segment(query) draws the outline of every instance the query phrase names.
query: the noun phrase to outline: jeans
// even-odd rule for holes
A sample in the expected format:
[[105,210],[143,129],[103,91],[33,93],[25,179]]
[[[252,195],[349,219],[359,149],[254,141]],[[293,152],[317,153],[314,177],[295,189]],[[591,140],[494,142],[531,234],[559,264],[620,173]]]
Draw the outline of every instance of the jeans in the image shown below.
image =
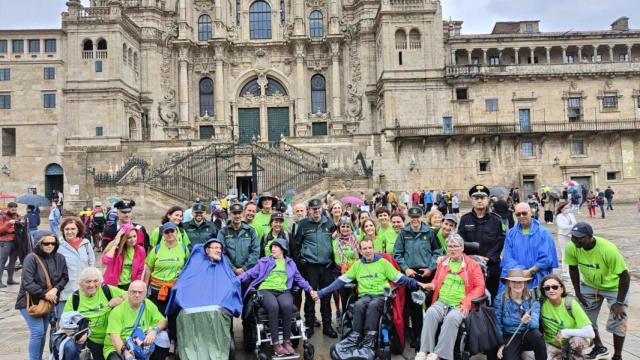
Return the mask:
[[612,203],[612,198],[606,198],[607,202],[607,210],[613,210]]
[[44,316],[40,318],[33,317],[29,315],[27,309],[23,307],[20,311],[27,324],[29,331],[29,340],[28,344],[29,360],[41,360],[42,358],[44,347],[46,340],[46,334],[49,323],[49,316]]
[[601,214],[601,218],[605,218],[605,212],[604,203],[600,204],[599,205],[599,206]]
[[[17,259],[17,254],[13,252],[14,245],[14,241],[4,241],[0,243],[0,283],[2,283],[2,276],[6,267],[7,273],[7,281],[13,281],[13,276],[15,268],[15,264]],[[8,267],[6,265],[8,260]]]
[[384,306],[384,297],[379,295],[377,296],[367,295],[362,297],[355,302],[353,313],[353,330],[362,334],[378,330],[378,325]]

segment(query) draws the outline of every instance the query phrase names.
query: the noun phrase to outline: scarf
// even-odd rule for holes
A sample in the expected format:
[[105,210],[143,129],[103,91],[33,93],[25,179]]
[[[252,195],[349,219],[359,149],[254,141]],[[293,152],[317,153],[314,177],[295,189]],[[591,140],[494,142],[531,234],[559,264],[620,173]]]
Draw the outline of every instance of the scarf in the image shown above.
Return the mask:
[[345,236],[337,231],[333,234],[333,238],[337,239],[337,249],[340,259],[340,263],[343,264],[345,263],[344,256],[344,247],[348,245],[352,248],[355,254],[356,258],[359,258],[358,242],[354,233],[351,232]]

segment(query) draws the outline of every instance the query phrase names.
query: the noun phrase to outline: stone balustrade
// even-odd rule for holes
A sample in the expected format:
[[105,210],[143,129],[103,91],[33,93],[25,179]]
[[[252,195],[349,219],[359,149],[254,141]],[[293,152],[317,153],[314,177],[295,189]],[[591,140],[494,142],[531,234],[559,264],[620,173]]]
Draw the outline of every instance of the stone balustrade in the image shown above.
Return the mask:
[[458,65],[446,67],[446,77],[489,77],[512,76],[563,76],[575,74],[584,75],[615,74],[621,74],[636,73],[640,72],[640,62],[623,62],[621,63],[615,62],[601,63],[553,64],[499,65],[492,66],[478,65]]

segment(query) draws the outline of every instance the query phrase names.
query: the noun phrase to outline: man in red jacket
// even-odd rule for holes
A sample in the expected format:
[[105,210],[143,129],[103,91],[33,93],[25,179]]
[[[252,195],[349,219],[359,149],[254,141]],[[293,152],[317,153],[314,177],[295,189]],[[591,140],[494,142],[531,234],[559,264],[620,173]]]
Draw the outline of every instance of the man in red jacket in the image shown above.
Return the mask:
[[12,285],[19,284],[13,278],[17,256],[17,252],[13,251],[15,245],[15,229],[14,225],[18,220],[20,216],[17,212],[18,203],[13,202],[8,203],[7,213],[0,212],[0,288],[6,287],[6,285],[2,283],[2,277],[7,261],[9,261],[8,267],[6,267],[7,273],[7,284]]

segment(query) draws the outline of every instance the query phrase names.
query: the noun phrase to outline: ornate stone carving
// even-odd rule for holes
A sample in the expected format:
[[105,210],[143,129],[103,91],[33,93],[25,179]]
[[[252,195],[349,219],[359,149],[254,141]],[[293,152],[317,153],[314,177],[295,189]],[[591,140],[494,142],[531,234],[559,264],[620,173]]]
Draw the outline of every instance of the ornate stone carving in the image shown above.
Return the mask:
[[204,56],[194,59],[194,72],[203,76],[210,76],[214,73],[215,67],[215,59],[204,55]]
[[316,59],[307,61],[307,68],[312,70],[316,72],[320,72],[328,68],[328,61],[325,57],[325,59]]
[[159,107],[159,117],[161,121],[164,126],[177,122],[178,115],[176,110],[177,106],[176,95],[175,90],[170,89],[168,93],[164,97],[164,99],[160,102]]
[[195,0],[193,6],[195,10],[200,12],[205,11],[209,11],[213,10],[213,1],[211,0]]
[[265,50],[261,48],[258,48],[255,52],[255,69],[259,71],[264,71],[268,69],[269,67],[269,60],[267,56],[267,54]]
[[347,102],[347,116],[350,121],[357,121],[361,120],[362,116],[362,93],[359,89],[358,85],[353,83],[347,84],[347,95],[348,93]]
[[326,3],[326,1],[324,0],[306,0],[306,7],[310,9],[320,9],[325,7]]
[[292,72],[292,67],[293,59],[289,57],[288,57],[284,59],[282,65],[283,71],[286,76],[290,76]]

